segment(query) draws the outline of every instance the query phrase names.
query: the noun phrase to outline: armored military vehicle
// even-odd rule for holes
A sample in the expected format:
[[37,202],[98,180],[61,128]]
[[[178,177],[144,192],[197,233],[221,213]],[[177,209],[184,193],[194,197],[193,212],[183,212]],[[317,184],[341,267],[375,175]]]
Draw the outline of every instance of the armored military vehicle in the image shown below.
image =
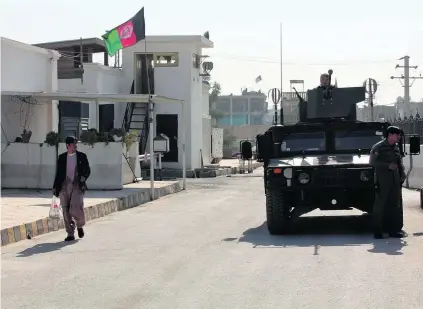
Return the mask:
[[[307,91],[307,102],[299,96],[299,122],[292,125],[275,124],[263,134],[257,136],[258,160],[264,162],[264,182],[266,198],[267,226],[270,234],[281,234],[286,232],[294,219],[315,209],[328,210],[344,210],[354,208],[371,214],[375,195],[375,186],[373,176],[373,169],[369,164],[369,156],[372,146],[383,138],[390,124],[386,122],[362,122],[356,120],[356,104],[365,100],[365,87],[337,88],[329,84],[328,87],[319,87]],[[403,153],[405,148],[401,146]]]

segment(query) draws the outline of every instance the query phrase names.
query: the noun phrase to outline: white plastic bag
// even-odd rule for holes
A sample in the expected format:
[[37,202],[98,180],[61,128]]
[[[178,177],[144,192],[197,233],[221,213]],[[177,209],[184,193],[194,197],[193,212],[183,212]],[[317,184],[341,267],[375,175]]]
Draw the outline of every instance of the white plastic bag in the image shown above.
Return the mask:
[[60,203],[60,199],[55,196],[53,196],[51,205],[49,213],[49,218],[53,220],[59,220],[63,218],[62,208],[61,207]]

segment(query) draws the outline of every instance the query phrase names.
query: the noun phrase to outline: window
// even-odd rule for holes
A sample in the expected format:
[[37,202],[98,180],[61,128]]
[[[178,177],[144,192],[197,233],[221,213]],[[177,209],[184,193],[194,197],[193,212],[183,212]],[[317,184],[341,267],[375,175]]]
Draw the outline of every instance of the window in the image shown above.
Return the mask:
[[326,151],[326,141],[324,132],[315,132],[313,133],[292,133],[285,137],[282,142],[281,147],[282,152],[296,152],[307,151],[305,152],[312,151]]
[[369,150],[371,149],[373,145],[380,141],[383,137],[383,133],[381,131],[373,130],[353,130],[349,131],[343,131],[335,133],[335,150],[354,150],[358,149]]
[[154,56],[154,62],[156,67],[173,67],[178,66],[179,61],[178,57],[178,53],[156,53]]

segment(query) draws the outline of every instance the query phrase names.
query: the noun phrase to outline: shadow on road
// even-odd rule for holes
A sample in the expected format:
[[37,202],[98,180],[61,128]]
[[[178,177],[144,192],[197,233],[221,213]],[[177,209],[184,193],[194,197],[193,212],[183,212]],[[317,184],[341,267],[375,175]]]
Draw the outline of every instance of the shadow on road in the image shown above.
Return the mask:
[[407,242],[402,239],[398,239],[391,238],[387,239],[379,240],[373,242],[373,248],[369,250],[368,251],[368,252],[373,253],[383,253],[389,255],[402,255],[403,253],[401,251],[403,247],[407,246]]
[[373,248],[367,251],[374,253],[383,253],[391,255],[403,254],[400,251],[407,243],[400,239],[390,239],[374,240],[371,228],[371,217],[367,215],[360,215],[358,216],[340,216],[302,217],[294,221],[292,227],[287,235],[277,236],[270,235],[268,231],[266,222],[257,227],[246,230],[240,238],[227,238],[222,241],[234,241],[251,243],[255,248],[262,247],[276,248],[299,247],[314,247],[314,255],[318,255],[320,247],[331,246],[354,246],[369,245],[373,244]]
[[48,243],[38,244],[30,248],[28,248],[22,251],[17,254],[17,257],[28,257],[33,255],[51,252],[59,250],[69,245],[75,244],[78,240],[77,238],[75,241],[69,242],[63,242],[65,241],[54,243]]

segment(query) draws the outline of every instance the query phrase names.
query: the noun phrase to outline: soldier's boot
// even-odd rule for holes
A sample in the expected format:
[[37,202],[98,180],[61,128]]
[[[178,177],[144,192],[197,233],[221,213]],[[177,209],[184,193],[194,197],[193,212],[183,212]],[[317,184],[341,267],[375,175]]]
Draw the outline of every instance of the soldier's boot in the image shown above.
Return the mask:
[[375,232],[374,234],[374,238],[377,239],[383,239],[384,238],[383,233],[379,232]]
[[406,233],[402,231],[398,231],[400,232],[391,232],[389,233],[389,237],[394,238],[402,238],[406,237]]

